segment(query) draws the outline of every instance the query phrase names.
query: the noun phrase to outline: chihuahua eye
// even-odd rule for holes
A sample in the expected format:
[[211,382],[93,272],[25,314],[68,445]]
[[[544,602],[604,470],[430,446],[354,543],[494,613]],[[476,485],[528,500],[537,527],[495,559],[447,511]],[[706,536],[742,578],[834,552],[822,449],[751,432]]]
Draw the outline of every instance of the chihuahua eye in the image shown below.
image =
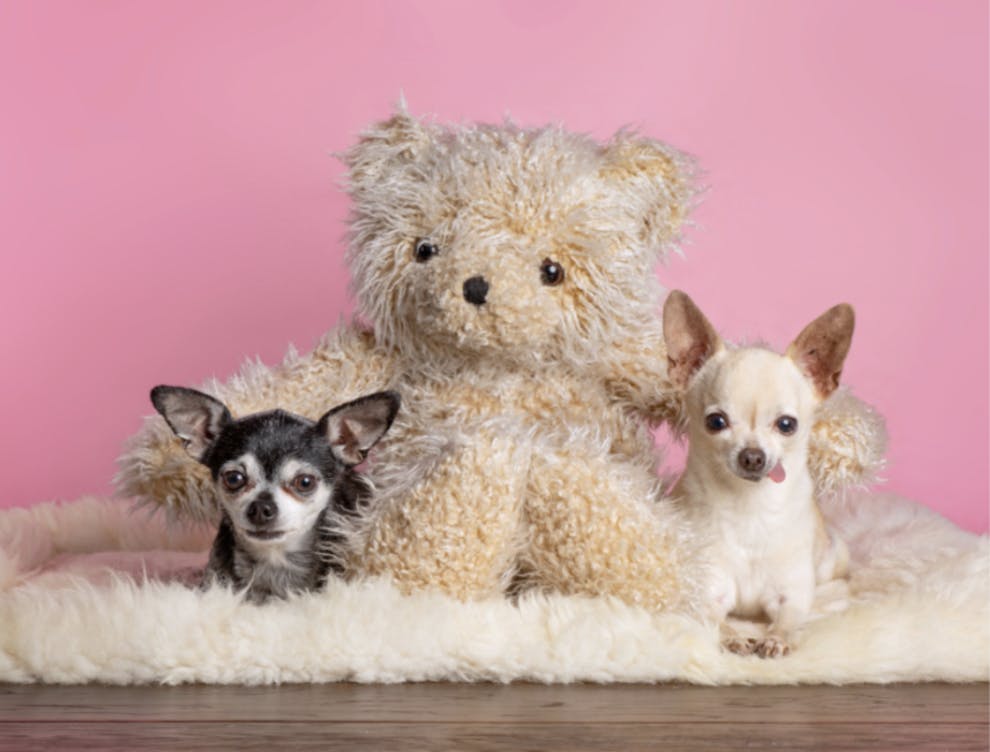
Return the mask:
[[798,423],[797,419],[791,416],[784,415],[778,418],[775,424],[775,426],[779,432],[785,435],[793,434],[797,429]]
[[561,284],[564,279],[564,269],[560,264],[546,257],[541,264],[541,280],[544,285],[553,286]]
[[222,482],[227,491],[234,492],[240,490],[246,485],[247,479],[245,475],[241,472],[236,470],[232,470],[222,473],[221,478]]
[[416,242],[414,254],[415,260],[420,263],[423,263],[439,253],[439,248],[433,243],[426,239],[422,239]]
[[293,490],[301,494],[307,494],[314,490],[317,484],[315,476],[308,474],[301,474],[294,477],[291,484]]
[[729,422],[727,416],[721,412],[714,412],[709,414],[705,418],[705,426],[708,431],[712,433],[717,433],[729,428]]

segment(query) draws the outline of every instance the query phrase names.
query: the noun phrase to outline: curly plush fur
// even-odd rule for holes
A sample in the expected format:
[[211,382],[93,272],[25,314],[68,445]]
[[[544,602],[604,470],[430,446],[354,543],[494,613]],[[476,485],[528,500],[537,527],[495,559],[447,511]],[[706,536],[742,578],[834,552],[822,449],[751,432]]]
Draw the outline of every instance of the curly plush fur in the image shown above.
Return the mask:
[[[461,598],[475,598],[526,585],[568,593],[613,595],[657,610],[690,605],[692,589],[681,526],[660,497],[650,426],[680,420],[679,394],[670,386],[658,310],[662,294],[653,267],[676,243],[695,196],[691,159],[655,141],[622,131],[606,144],[558,128],[524,129],[511,124],[444,127],[400,113],[370,128],[346,155],[353,206],[349,262],[360,313],[371,325],[341,324],[307,357],[292,355],[274,371],[253,364],[228,384],[212,384],[212,391],[239,414],[277,406],[311,417],[363,393],[390,388],[401,392],[404,408],[378,453],[371,472],[379,494],[370,514],[350,535],[353,572],[390,575],[403,589],[437,588]],[[206,478],[157,419],[152,419],[122,459],[121,488],[125,493],[165,507],[186,518],[212,515],[215,504]],[[832,488],[861,480],[879,465],[883,430],[868,407],[847,396],[832,402],[820,419],[812,464],[820,486]],[[489,287],[483,306],[466,301],[465,281],[482,276]],[[541,266],[548,259],[563,268],[563,282],[546,285]],[[425,239],[437,248],[436,256],[417,259],[417,243]]]

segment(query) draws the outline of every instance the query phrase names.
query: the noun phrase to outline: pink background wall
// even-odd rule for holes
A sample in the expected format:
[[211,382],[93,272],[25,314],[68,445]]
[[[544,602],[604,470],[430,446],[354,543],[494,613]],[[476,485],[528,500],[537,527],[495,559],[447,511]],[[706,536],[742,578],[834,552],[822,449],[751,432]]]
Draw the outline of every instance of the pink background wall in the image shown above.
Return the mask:
[[729,337],[760,336],[781,347],[813,316],[841,299],[856,305],[860,321],[846,375],[856,391],[887,414],[892,437],[887,486],[932,506],[972,530],[988,528],[988,197],[987,6],[985,2],[835,2],[289,2],[13,2],[0,3],[0,406],[1,506],[107,491],[120,445],[150,410],[146,391],[157,382],[196,384],[209,375],[228,376],[249,355],[275,362],[291,341],[306,349],[349,308],[341,255],[346,201],[335,186],[342,168],[328,153],[346,147],[365,123],[385,115],[401,90],[415,113],[438,113],[443,120],[494,120],[509,112],[526,125],[556,121],[603,138],[627,123],[699,155],[711,187],[685,255],[661,273],[667,285],[687,288]]

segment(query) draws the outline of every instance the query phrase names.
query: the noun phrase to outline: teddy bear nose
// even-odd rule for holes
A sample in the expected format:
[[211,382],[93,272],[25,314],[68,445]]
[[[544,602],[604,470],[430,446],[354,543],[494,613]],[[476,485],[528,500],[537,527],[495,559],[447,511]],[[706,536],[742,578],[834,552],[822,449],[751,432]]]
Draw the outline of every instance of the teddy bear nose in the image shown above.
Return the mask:
[[465,281],[463,287],[463,294],[465,299],[474,305],[479,306],[485,303],[489,285],[485,279],[481,276],[474,276]]

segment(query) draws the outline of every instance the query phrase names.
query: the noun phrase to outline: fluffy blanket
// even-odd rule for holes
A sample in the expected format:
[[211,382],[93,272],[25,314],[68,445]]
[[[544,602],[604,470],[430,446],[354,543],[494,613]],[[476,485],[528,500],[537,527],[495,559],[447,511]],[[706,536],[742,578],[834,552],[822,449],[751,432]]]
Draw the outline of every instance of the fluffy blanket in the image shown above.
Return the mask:
[[327,590],[257,607],[222,589],[203,592],[187,586],[204,562],[211,531],[172,528],[121,503],[91,499],[63,505],[48,504],[0,512],[0,681],[78,683],[162,683],[390,682],[432,680],[651,682],[676,680],[707,684],[824,682],[837,683],[931,680],[987,681],[990,656],[990,546],[986,537],[963,532],[927,509],[887,495],[860,495],[829,503],[825,513],[849,544],[852,555],[850,593],[841,610],[823,615],[805,628],[791,656],[770,661],[720,651],[716,631],[681,616],[653,614],[614,600],[532,594],[513,602],[497,599],[465,604],[431,592],[404,597],[386,582],[331,583]]

